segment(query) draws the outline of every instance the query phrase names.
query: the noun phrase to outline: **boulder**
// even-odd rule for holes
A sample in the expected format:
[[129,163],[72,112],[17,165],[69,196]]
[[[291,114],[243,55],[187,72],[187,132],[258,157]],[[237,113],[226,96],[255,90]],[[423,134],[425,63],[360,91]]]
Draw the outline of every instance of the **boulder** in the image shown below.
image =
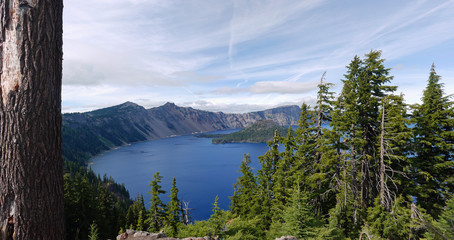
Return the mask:
[[279,238],[274,239],[277,240],[298,240],[296,237],[292,236],[283,236]]
[[137,231],[128,229],[124,234],[118,235],[116,239],[119,240],[215,240],[209,237],[190,237],[182,239],[177,238],[167,237],[166,234],[162,233],[151,233],[144,231]]

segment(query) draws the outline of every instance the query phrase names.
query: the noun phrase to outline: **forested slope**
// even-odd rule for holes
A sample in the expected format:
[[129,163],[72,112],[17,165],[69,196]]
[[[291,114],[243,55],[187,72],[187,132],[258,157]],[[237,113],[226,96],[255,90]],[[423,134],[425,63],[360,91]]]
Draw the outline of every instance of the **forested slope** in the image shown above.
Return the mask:
[[287,134],[287,127],[281,126],[275,122],[271,120],[260,120],[236,132],[225,134],[202,134],[198,137],[207,137],[212,138],[212,142],[216,144],[233,143],[264,143],[272,140],[276,133],[283,135]]

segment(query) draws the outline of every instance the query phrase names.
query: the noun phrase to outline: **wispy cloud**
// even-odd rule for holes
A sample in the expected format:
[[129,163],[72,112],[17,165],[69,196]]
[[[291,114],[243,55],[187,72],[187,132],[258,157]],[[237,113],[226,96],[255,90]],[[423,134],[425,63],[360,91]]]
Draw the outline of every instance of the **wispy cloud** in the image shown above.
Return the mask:
[[[113,103],[119,100],[156,99],[152,101],[142,101],[150,105],[168,101],[183,104],[195,101],[204,101],[226,107],[240,105],[237,101],[247,101],[251,109],[285,103],[313,99],[313,90],[322,73],[328,71],[327,80],[336,84],[336,88],[340,88],[345,68],[354,55],[362,55],[373,49],[381,49],[391,65],[415,66],[418,76],[427,72],[427,62],[415,60],[429,58],[440,65],[440,73],[446,73],[443,79],[452,79],[452,56],[447,53],[454,52],[452,24],[454,20],[454,0],[440,1],[419,0],[415,1],[398,1],[386,0],[379,3],[366,1],[346,2],[319,0],[300,1],[296,0],[243,0],[221,1],[190,0],[186,1],[168,0],[81,0],[65,2],[64,25],[64,60],[63,89],[65,110],[89,103],[76,99],[74,89],[89,88],[93,94],[85,97],[101,105]],[[394,83],[402,88],[407,87],[405,81],[411,73],[405,70],[396,73]],[[122,94],[121,98],[111,98],[102,89],[109,89],[117,95]],[[420,93],[412,92],[410,101],[418,101]],[[425,80],[416,84],[418,90],[424,88]],[[447,84],[447,92],[454,92],[454,86]]]
[[218,94],[236,94],[240,93],[261,94],[267,94],[271,93],[280,94],[303,94],[317,89],[319,82],[315,81],[307,82],[301,82],[279,81],[259,81],[248,87],[237,87],[233,88],[229,87],[222,87],[213,91],[213,93]]

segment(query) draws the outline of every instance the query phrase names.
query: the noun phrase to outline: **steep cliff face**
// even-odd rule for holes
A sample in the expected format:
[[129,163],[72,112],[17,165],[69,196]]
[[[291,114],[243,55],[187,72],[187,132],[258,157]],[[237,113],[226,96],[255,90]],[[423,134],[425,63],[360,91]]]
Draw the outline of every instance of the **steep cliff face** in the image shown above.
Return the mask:
[[242,128],[260,120],[272,120],[282,125],[297,124],[299,116],[299,106],[287,106],[263,111],[241,114],[227,114],[220,112],[213,112],[198,110],[188,107],[179,107],[171,102],[159,107],[148,109],[131,102],[127,102],[120,105],[84,113],[63,114],[63,156],[69,160],[83,162],[93,156],[117,146],[140,141],[163,138],[171,136],[228,129]]

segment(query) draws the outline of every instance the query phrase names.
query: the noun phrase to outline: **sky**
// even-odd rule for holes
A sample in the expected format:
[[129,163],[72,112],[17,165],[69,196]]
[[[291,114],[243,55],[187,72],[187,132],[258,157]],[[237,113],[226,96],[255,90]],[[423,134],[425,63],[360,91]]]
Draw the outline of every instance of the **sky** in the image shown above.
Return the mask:
[[333,92],[341,92],[346,67],[356,54],[361,58],[372,50],[381,50],[385,66],[391,69],[390,73],[394,78],[391,84],[398,86],[397,93],[404,93],[407,104],[419,103],[429,75],[430,68],[433,62],[448,94],[454,94],[454,0],[385,0],[379,1],[285,0],[64,0],[64,47],[62,101],[63,112],[83,112],[119,104],[130,101],[149,108],[172,102],[180,106],[212,111],[238,113],[262,110],[285,105],[314,104],[318,85],[323,74],[326,70],[325,82],[334,83]]

